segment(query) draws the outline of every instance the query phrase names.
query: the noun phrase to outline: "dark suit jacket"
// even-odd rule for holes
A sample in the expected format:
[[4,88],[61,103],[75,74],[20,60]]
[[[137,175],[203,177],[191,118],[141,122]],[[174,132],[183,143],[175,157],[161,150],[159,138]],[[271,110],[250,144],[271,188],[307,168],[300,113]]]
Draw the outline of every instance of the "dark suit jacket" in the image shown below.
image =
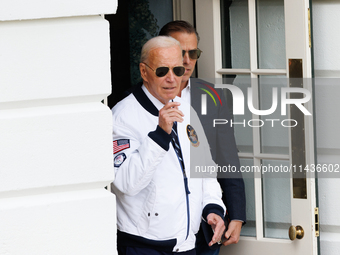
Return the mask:
[[[213,159],[218,166],[235,166],[237,171],[236,173],[218,173],[218,182],[220,183],[223,193],[223,200],[227,208],[228,220],[241,220],[246,222],[246,208],[244,182],[240,171],[240,163],[234,135],[234,129],[229,125],[231,117],[228,109],[226,100],[224,95],[222,89],[215,89],[213,84],[208,83],[202,80],[195,78],[190,78],[191,86],[191,104],[197,113],[200,119],[210,146]],[[201,95],[207,93],[198,88],[200,87],[206,89],[211,92],[217,103],[217,107],[209,94],[207,97],[207,115],[201,115]],[[213,119],[228,119],[228,124],[222,125],[217,125],[213,128]],[[222,102],[222,106],[213,91],[203,84],[208,84],[217,91],[220,96]]]

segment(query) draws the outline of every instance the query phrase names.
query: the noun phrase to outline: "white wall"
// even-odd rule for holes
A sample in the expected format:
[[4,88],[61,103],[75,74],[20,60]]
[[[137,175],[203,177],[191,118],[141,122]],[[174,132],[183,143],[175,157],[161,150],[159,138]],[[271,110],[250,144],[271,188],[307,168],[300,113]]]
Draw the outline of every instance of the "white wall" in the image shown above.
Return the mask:
[[[317,79],[316,86],[316,119],[317,144],[318,154],[317,152],[318,163],[335,164],[340,164],[340,139],[339,130],[340,122],[338,113],[340,106],[339,100],[340,90],[340,52],[339,48],[340,34],[338,27],[340,23],[340,0],[313,0],[313,27],[314,51],[315,73],[316,77],[324,77]],[[340,193],[340,178],[324,178],[318,180],[320,223],[320,237],[321,255],[337,255],[340,251],[340,219],[339,214],[340,206],[340,202],[338,194]]]
[[117,1],[106,0],[62,1],[35,1],[5,0],[1,2],[0,15],[0,179],[0,254],[115,254],[115,200],[113,195],[104,188],[113,178],[111,130],[111,112],[100,101],[111,93],[109,25],[99,14],[116,12]]

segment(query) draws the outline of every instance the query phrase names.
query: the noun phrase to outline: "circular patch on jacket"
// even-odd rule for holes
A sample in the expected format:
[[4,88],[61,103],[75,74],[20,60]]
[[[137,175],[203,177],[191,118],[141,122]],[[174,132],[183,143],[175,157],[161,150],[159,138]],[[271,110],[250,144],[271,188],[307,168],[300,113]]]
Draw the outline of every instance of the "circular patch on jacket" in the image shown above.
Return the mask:
[[118,167],[125,161],[126,157],[125,153],[121,153],[117,155],[114,159],[114,167]]
[[187,134],[189,139],[191,143],[194,147],[198,147],[200,143],[198,139],[198,138],[197,134],[195,130],[191,125],[187,125]]

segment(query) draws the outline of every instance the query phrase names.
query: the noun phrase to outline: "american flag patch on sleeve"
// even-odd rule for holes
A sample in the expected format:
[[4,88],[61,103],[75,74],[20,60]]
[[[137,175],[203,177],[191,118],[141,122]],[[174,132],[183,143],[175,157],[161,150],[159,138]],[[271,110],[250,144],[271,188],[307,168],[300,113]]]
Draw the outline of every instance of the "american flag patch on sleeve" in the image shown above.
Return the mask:
[[125,149],[130,148],[130,143],[129,139],[121,139],[113,141],[113,153],[115,154]]

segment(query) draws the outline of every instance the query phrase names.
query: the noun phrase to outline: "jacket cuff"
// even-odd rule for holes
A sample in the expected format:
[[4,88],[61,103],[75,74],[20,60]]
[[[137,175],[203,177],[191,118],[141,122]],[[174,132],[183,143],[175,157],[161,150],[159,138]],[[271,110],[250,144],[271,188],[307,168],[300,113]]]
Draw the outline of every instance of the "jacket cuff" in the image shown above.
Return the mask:
[[202,213],[202,217],[207,221],[207,217],[210,213],[214,213],[218,215],[223,219],[224,219],[224,210],[220,205],[216,204],[207,204],[204,208]]
[[170,142],[172,138],[171,135],[166,132],[158,125],[155,131],[149,132],[148,136],[155,142],[165,150],[167,151],[169,150]]

